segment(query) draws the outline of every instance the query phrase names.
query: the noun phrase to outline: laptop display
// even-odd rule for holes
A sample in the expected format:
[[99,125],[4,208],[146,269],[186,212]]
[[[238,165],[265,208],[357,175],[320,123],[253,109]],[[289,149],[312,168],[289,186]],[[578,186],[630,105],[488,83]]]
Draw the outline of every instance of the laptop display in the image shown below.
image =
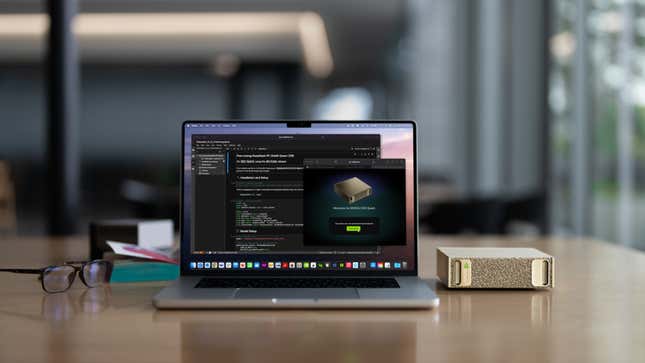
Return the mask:
[[416,274],[416,216],[415,125],[411,122],[214,122],[191,121],[183,124],[181,246],[182,274],[245,274],[252,275],[293,274],[303,275],[374,274]]

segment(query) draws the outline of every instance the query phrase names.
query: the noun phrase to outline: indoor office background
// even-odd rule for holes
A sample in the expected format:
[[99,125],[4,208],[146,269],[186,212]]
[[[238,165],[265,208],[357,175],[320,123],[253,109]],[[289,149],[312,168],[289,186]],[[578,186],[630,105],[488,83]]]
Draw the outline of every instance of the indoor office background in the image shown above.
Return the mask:
[[[83,0],[76,24],[81,64],[79,135],[81,181],[77,233],[86,233],[88,221],[103,218],[153,218],[178,216],[179,123],[187,119],[415,119],[419,126],[420,216],[423,230],[439,234],[547,234],[591,236],[645,249],[645,152],[645,1],[615,0],[524,1],[520,0],[366,0],[258,1]],[[47,174],[47,83],[44,60],[47,23],[44,0],[0,0],[0,229],[4,234],[41,235],[49,232],[47,209],[43,207],[52,183]],[[196,25],[206,25],[202,33],[189,31]],[[128,30],[146,34],[124,37]]]

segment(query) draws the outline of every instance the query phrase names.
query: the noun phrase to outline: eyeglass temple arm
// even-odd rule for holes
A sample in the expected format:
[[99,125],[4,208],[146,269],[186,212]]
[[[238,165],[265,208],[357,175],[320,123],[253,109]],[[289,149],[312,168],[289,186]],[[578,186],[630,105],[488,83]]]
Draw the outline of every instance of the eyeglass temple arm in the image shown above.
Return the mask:
[[90,262],[92,261],[85,260],[81,260],[79,261],[65,261],[64,264],[66,265],[83,264]]
[[8,272],[26,274],[40,274],[42,271],[42,269],[33,269],[15,268],[13,269],[0,269],[0,272]]

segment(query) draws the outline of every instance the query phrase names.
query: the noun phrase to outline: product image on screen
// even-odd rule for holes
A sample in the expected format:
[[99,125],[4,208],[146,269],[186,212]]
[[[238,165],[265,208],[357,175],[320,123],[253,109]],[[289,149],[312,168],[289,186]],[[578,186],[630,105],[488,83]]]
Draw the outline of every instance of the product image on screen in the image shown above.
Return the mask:
[[351,204],[369,196],[372,194],[372,188],[367,184],[358,178],[353,176],[352,178],[345,180],[334,185],[334,191],[342,198],[347,201],[347,203]]
[[305,244],[346,246],[373,245],[398,245],[405,244],[405,161],[401,159],[305,159],[303,178],[304,195],[303,202],[304,216],[303,223]]

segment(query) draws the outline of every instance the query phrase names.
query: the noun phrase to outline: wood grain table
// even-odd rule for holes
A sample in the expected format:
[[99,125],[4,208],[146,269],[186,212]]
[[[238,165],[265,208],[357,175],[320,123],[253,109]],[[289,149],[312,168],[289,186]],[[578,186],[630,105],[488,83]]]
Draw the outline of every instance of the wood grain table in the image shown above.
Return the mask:
[[[415,362],[645,362],[645,253],[606,243],[583,239],[451,238],[425,235],[421,242],[421,273],[441,298],[440,308],[429,311],[382,310],[378,311],[306,311],[155,311],[150,298],[166,283],[113,284],[108,288],[86,289],[79,281],[68,293],[45,295],[34,276],[0,273],[0,362],[232,362]],[[435,246],[514,246],[535,247],[556,256],[556,288],[550,291],[466,290],[445,290],[435,279]],[[48,264],[87,257],[86,239],[0,238],[0,265],[4,267],[40,267]]]

